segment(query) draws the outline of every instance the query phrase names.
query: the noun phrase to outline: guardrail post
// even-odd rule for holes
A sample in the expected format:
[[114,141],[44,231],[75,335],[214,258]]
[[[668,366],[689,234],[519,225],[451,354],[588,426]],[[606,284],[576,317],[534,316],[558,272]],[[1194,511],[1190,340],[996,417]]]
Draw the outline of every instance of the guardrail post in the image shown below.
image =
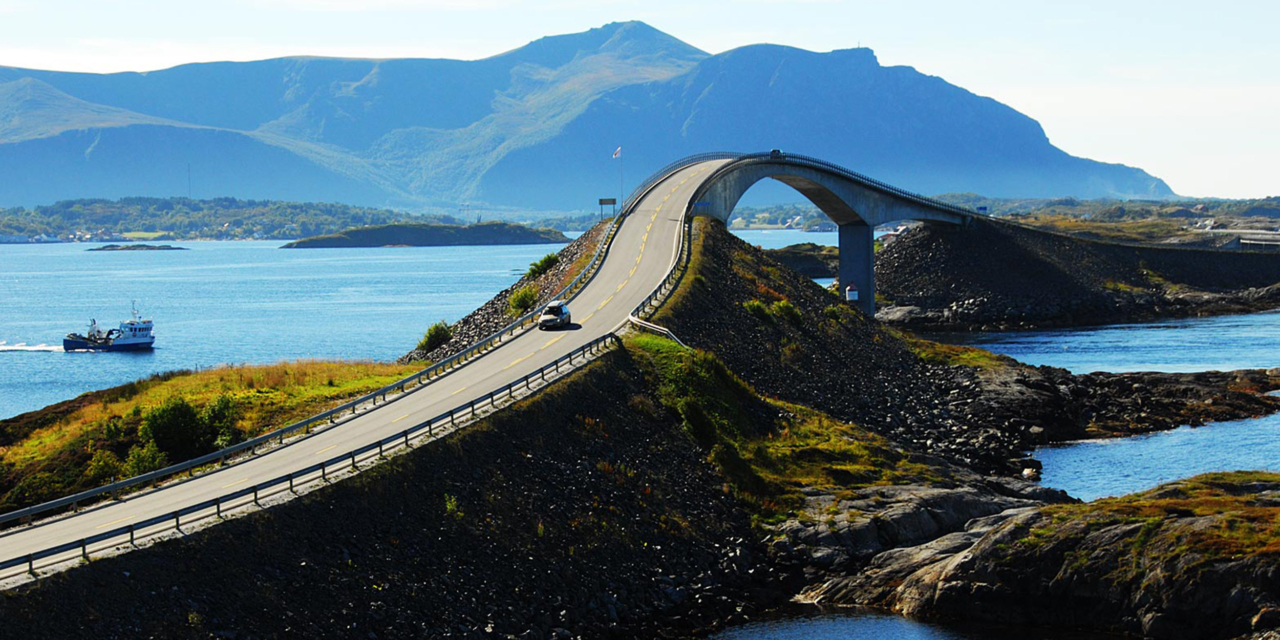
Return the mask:
[[28,563],[28,573],[35,576],[34,565],[34,554],[29,553],[27,557]]
[[87,539],[81,539],[80,543],[81,545],[82,559],[88,562],[89,558],[87,551]]
[[130,545],[135,545],[135,525],[130,523],[129,528],[129,537]]
[[292,472],[288,473],[289,491],[294,493],[294,476]]
[[175,525],[175,529],[180,530],[180,511],[175,511],[174,513]]
[[352,465],[352,469],[357,469],[356,454],[353,450],[350,457]]
[[253,502],[255,505],[260,507],[258,489],[259,491],[259,486],[255,484],[253,488]]
[[221,496],[218,496],[215,500],[215,513],[216,517],[220,519],[222,518],[221,507]]
[[322,477],[322,481],[327,482],[327,470],[324,464],[322,463],[321,469]]
[[378,443],[378,452],[379,458],[380,458],[384,457],[383,446],[383,441],[380,440]]

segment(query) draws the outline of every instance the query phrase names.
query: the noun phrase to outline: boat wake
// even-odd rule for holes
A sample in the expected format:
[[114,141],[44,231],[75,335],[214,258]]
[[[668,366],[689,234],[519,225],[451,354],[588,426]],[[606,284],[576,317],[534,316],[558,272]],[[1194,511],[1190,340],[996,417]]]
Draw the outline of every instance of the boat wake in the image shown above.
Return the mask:
[[0,352],[63,352],[64,350],[62,346],[44,344],[34,345],[28,345],[25,343],[19,343],[14,345],[10,345],[5,341],[0,340]]

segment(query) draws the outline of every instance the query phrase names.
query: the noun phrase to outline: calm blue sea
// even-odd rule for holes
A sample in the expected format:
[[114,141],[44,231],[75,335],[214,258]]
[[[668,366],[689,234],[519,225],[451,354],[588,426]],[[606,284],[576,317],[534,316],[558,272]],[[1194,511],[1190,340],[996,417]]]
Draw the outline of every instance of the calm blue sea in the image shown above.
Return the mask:
[[[277,242],[187,242],[187,251],[87,252],[88,244],[0,245],[0,342],[0,418],[9,417],[93,390],[116,385],[162,371],[237,363],[264,363],[300,359],[394,359],[412,348],[432,321],[456,321],[511,284],[536,259],[564,245],[468,247],[282,250]],[[83,332],[91,317],[108,329],[129,316],[131,300],[156,323],[156,349],[141,353],[61,353],[61,338],[70,331]]]

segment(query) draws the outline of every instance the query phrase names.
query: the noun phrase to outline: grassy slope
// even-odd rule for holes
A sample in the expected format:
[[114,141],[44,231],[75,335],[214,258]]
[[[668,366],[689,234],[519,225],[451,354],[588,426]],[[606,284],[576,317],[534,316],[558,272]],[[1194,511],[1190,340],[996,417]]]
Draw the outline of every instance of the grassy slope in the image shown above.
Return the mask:
[[131,447],[140,443],[139,429],[147,413],[171,398],[182,397],[200,410],[222,395],[233,399],[238,410],[236,428],[247,438],[293,422],[383,386],[416,371],[419,366],[372,363],[298,362],[271,365],[221,368],[206,371],[163,374],[110,389],[87,393],[77,398],[0,422],[0,513],[81,491],[111,481],[120,471],[94,469],[90,462],[98,452],[108,452],[118,460],[125,460]]
[[945,472],[911,461],[909,455],[889,441],[855,425],[843,423],[808,407],[762,397],[710,353],[685,349],[668,339],[638,334],[627,339],[627,348],[651,378],[663,405],[681,417],[682,426],[758,516],[772,518],[792,515],[803,502],[800,490],[806,487],[845,490],[873,485],[945,482]]

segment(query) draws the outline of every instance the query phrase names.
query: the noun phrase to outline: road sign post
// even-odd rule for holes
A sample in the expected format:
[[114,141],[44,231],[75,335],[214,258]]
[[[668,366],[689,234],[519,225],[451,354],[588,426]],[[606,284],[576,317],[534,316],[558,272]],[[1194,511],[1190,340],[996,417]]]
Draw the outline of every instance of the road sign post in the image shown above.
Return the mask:
[[608,205],[613,205],[613,211],[616,216],[616,212],[617,198],[600,198],[598,202],[600,207],[600,216],[601,222],[603,219],[603,206]]

